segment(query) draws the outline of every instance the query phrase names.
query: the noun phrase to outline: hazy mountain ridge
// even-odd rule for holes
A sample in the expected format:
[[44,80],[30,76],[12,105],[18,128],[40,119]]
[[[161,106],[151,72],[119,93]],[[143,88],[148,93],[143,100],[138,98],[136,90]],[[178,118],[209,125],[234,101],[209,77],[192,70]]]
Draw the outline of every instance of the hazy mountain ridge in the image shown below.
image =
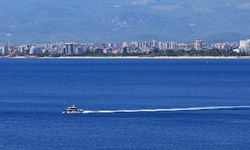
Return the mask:
[[0,3],[0,41],[4,41],[9,40],[15,42],[55,41],[111,41],[134,40],[142,40],[157,39],[166,40],[191,41],[199,36],[209,41],[232,40],[236,40],[247,37],[250,33],[250,3],[246,0],[219,0],[187,0],[183,1],[169,0],[128,0],[124,1],[120,0],[71,0],[73,1],[63,0],[58,1],[52,0],[2,0]]

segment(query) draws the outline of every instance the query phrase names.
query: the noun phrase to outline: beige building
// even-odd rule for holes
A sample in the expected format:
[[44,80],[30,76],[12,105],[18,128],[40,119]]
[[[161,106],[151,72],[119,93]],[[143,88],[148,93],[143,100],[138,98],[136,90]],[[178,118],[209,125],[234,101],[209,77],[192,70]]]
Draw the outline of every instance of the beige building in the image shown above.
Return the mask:
[[202,50],[203,46],[203,41],[200,39],[196,39],[194,45],[194,49],[197,50]]

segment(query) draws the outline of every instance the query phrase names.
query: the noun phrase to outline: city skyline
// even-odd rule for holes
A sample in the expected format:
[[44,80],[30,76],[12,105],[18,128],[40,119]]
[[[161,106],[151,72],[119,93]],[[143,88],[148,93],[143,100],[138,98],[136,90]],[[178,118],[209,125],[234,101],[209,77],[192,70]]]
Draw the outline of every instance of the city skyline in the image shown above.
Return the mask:
[[[0,44],[0,55],[5,56],[51,56],[55,57],[60,56],[80,56],[103,55],[136,55],[155,54],[159,53],[159,55],[172,55],[170,51],[174,51],[175,55],[190,55],[190,50],[193,56],[195,52],[197,56],[201,53],[206,52],[206,54],[201,55],[218,55],[218,53],[222,53],[219,55],[241,55],[239,54],[250,55],[250,39],[231,42],[211,43],[207,43],[198,37],[194,42],[190,43],[179,42],[173,41],[166,41],[154,40],[141,42],[139,41],[126,41],[119,43],[107,43],[103,42],[99,43],[87,43],[67,42],[45,43],[32,43],[28,44],[12,45],[8,42],[5,44]],[[183,54],[178,54],[179,51]]]

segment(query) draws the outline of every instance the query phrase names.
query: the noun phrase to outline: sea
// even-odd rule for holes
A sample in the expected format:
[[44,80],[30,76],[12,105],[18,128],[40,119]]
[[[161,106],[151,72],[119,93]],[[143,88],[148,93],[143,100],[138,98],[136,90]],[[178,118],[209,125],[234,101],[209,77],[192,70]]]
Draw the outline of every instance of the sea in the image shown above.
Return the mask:
[[[0,150],[7,150],[250,150],[250,59],[245,59],[0,59]],[[62,113],[64,109],[73,104],[80,108],[87,110],[87,113],[66,115]]]

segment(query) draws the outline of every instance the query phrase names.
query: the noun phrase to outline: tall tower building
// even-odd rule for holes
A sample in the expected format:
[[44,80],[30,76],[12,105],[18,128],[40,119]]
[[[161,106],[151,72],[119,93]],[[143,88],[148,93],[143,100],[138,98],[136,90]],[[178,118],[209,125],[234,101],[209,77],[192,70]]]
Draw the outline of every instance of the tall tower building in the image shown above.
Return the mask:
[[200,39],[196,39],[194,45],[194,49],[197,50],[202,50],[203,46],[203,41]]
[[178,43],[173,41],[171,42],[170,43],[170,49],[173,50],[177,50],[178,48]]
[[243,52],[250,53],[250,39],[246,39],[248,40],[241,40],[240,43],[240,47],[239,47],[242,53]]
[[241,40],[240,43],[240,49],[245,49],[247,44],[247,41],[245,40]]
[[9,47],[6,45],[4,45],[1,49],[1,54],[4,55],[8,55],[9,53]]
[[65,43],[66,49],[66,54],[71,55],[75,54],[74,53],[74,52],[76,45],[71,43],[67,43],[66,45]]

